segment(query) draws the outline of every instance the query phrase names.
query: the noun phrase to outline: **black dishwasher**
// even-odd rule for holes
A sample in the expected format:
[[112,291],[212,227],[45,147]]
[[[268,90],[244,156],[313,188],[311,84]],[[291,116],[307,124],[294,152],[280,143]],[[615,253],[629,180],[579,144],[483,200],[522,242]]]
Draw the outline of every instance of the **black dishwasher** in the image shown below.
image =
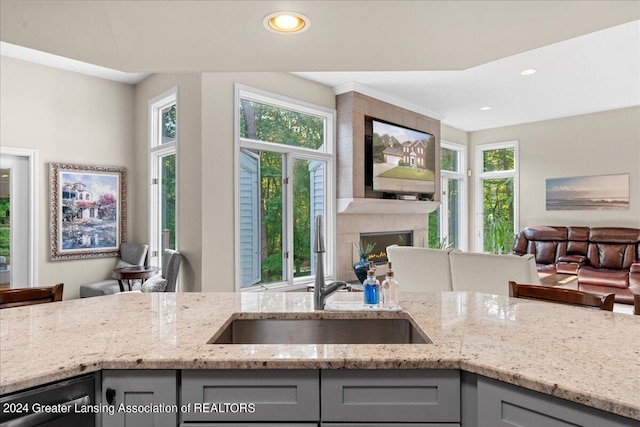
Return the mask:
[[54,427],[95,427],[96,414],[86,410],[95,405],[94,399],[95,391],[95,374],[90,374],[7,395],[0,397],[0,427],[29,427],[33,426]]

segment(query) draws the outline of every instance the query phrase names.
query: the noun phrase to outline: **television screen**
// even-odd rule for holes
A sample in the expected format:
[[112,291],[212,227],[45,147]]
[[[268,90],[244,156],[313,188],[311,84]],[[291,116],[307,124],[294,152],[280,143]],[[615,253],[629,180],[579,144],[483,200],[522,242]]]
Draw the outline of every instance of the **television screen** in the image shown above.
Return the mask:
[[372,145],[373,169],[373,190],[405,194],[416,194],[435,193],[435,139],[434,135],[379,121],[372,119],[373,131]]

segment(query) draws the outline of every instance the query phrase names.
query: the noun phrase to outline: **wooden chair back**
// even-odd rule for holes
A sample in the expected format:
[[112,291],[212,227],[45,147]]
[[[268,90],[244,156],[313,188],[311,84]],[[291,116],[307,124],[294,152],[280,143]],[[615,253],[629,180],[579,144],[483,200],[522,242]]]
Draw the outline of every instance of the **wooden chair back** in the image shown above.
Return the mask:
[[62,299],[64,283],[59,283],[51,287],[40,287],[26,288],[6,289],[0,290],[0,309],[52,302],[63,300]]
[[640,294],[634,294],[634,314],[636,315],[640,315]]
[[598,294],[570,289],[524,284],[519,284],[513,281],[509,281],[509,295],[512,297],[534,299],[580,306],[592,307],[608,311],[613,311],[614,301],[615,294]]

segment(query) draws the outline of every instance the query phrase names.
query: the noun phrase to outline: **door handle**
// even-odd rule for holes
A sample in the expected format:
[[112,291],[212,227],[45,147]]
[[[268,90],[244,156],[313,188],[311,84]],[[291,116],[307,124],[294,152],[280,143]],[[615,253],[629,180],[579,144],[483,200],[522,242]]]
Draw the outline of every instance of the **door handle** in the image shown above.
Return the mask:
[[107,402],[109,405],[113,405],[114,403],[114,399],[117,391],[111,388],[107,388],[106,392],[106,396]]

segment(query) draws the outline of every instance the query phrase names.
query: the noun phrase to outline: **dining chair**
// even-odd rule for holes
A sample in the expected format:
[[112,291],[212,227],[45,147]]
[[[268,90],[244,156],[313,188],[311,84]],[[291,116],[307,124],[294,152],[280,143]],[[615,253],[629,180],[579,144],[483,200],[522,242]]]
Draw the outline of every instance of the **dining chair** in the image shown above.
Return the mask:
[[141,292],[175,292],[177,291],[176,287],[179,269],[182,259],[182,255],[177,250],[165,249],[163,253],[161,274],[154,276],[142,283],[141,288]]
[[4,289],[0,290],[0,309],[52,302],[61,301],[62,299],[64,283],[59,283],[51,287],[40,287],[24,288]]
[[611,311],[613,310],[615,294],[611,293],[607,294],[600,294],[569,289],[535,285],[523,284],[519,284],[513,281],[509,281],[509,297],[534,299],[567,304],[580,306],[593,307],[602,310]]

